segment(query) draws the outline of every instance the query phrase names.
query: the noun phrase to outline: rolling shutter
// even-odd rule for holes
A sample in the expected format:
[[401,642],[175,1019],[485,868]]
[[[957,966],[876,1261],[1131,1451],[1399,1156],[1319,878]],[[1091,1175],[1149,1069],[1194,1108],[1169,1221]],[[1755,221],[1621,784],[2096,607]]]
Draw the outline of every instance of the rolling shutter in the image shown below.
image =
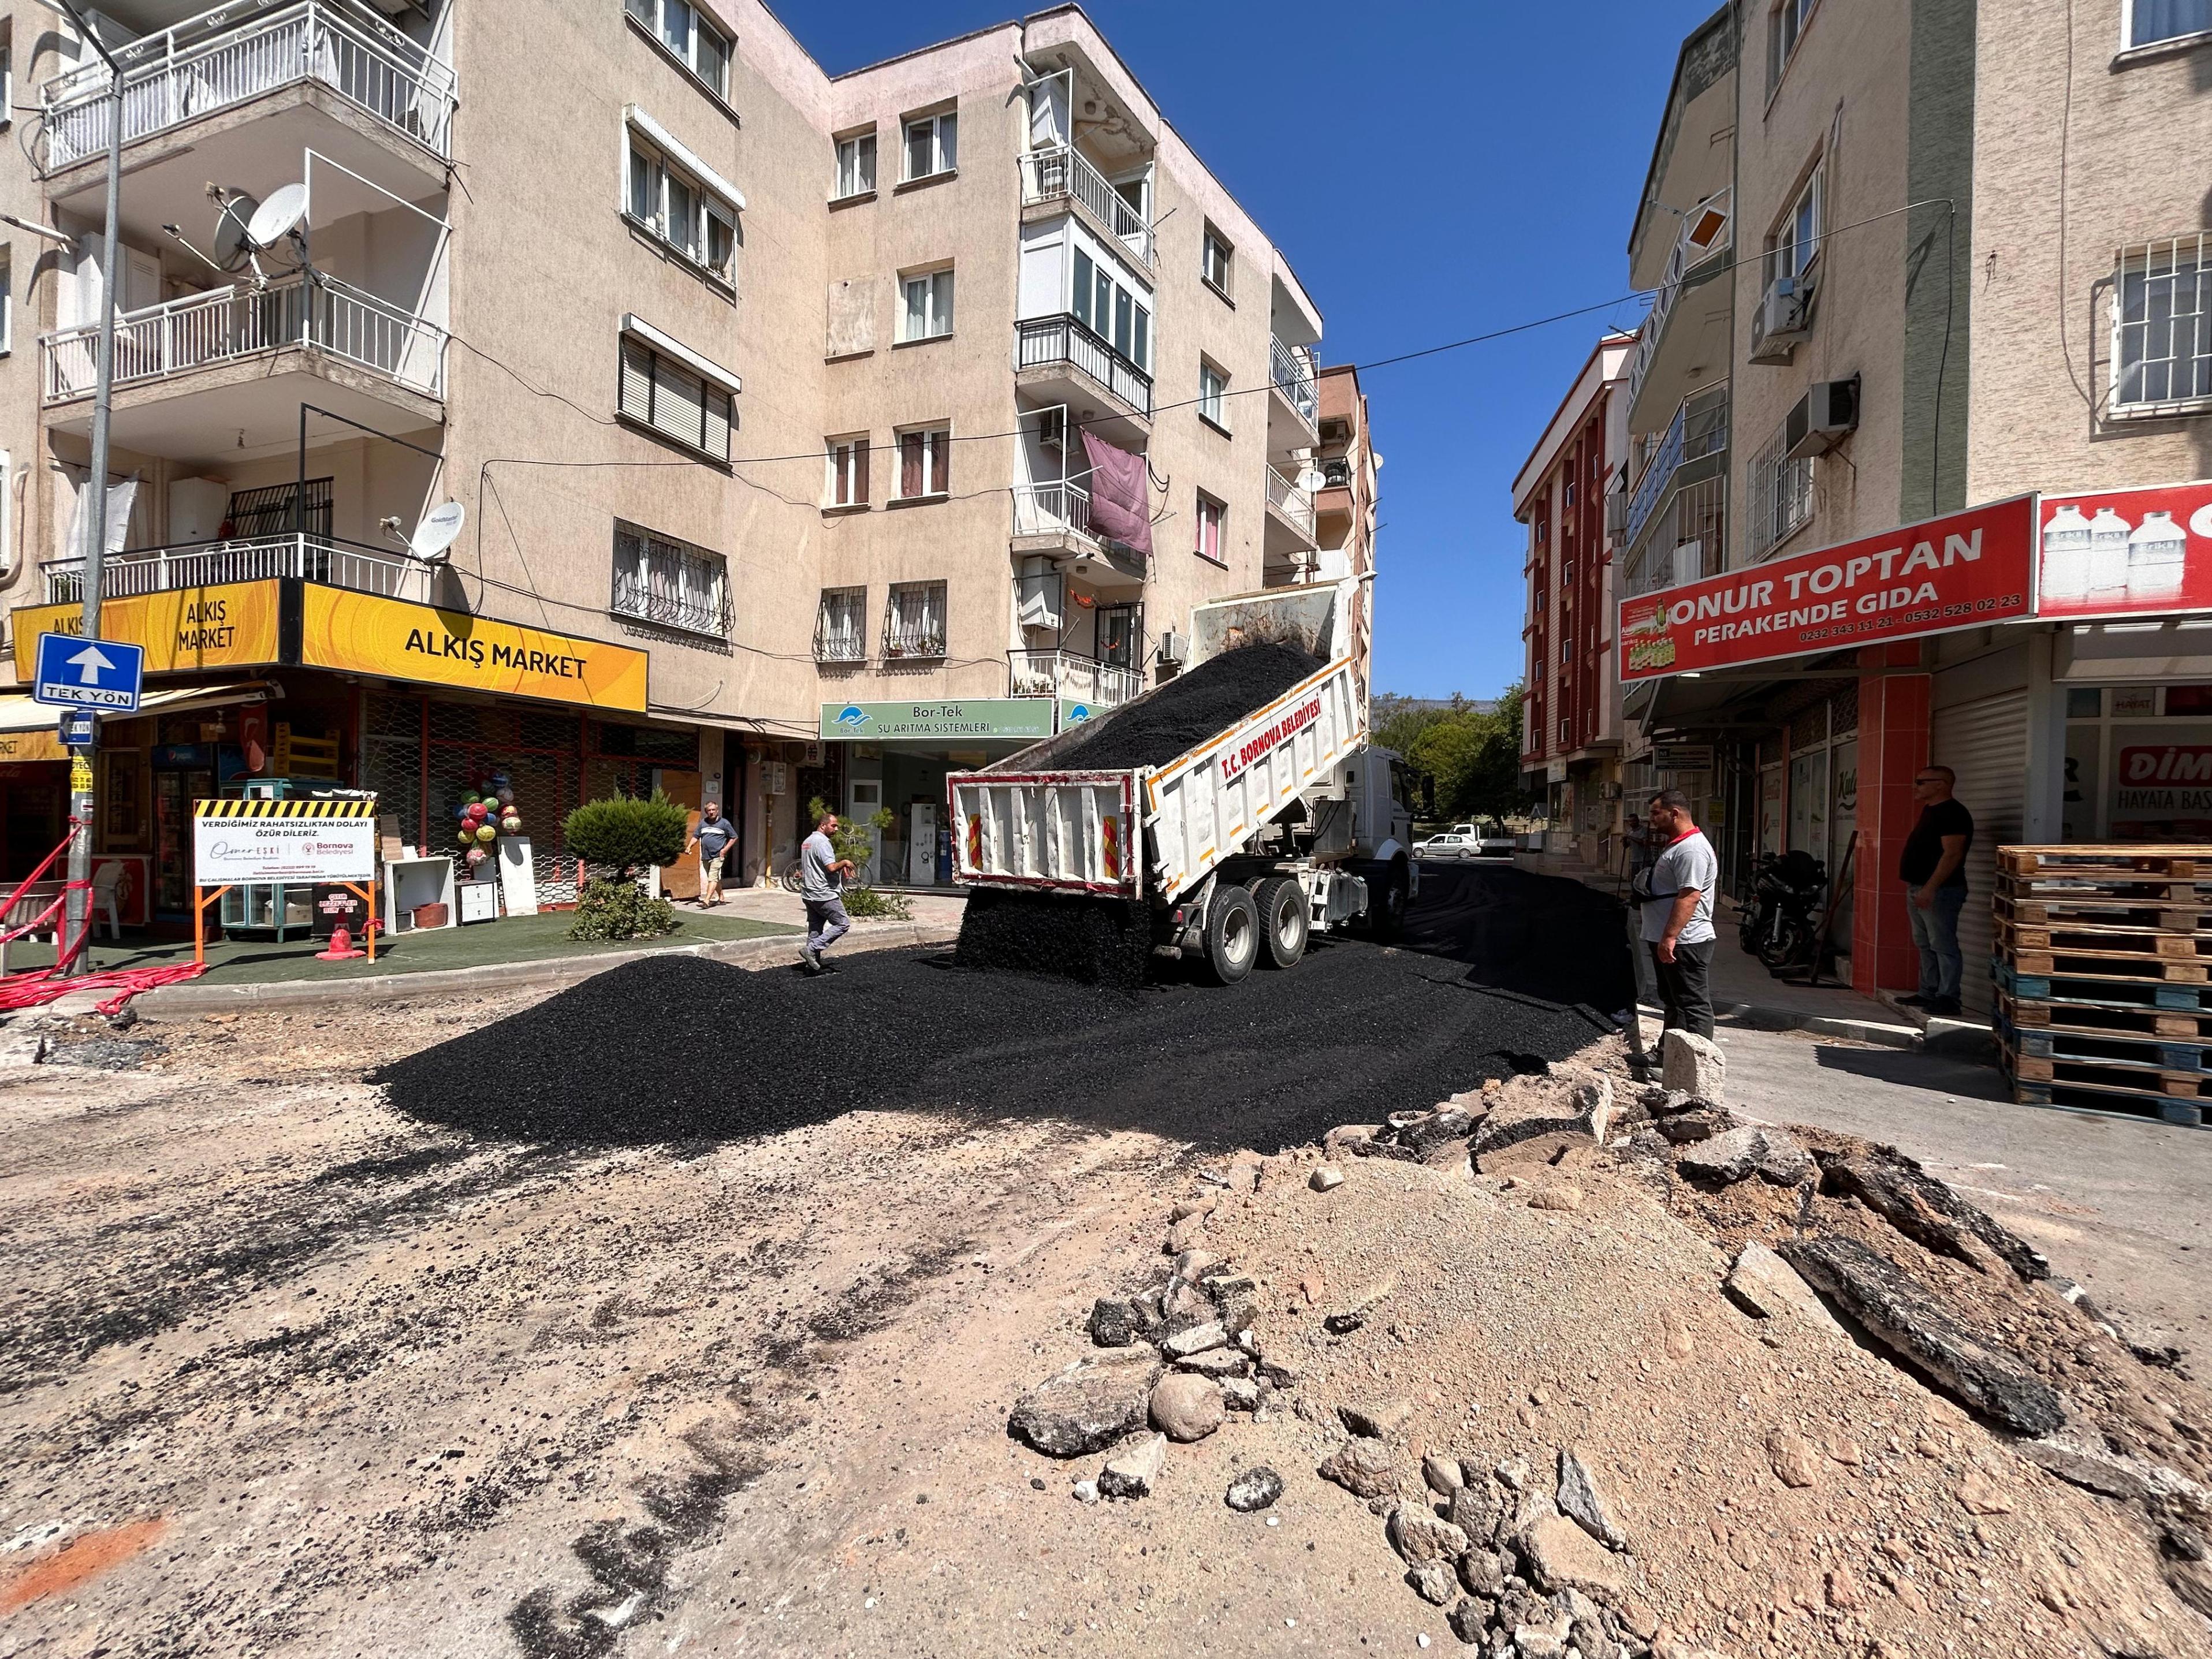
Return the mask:
[[1968,1010],[1986,1014],[1992,1007],[1990,962],[1994,945],[1993,918],[1996,848],[2021,841],[2025,811],[2027,697],[2024,690],[1935,711],[1932,720],[1931,762],[1950,767],[1956,775],[1954,793],[1973,816],[1974,833],[1966,863],[1970,895],[1959,922],[1962,960],[1961,1000]]
[[650,423],[653,406],[653,355],[647,347],[627,339],[622,344],[621,409],[623,415],[643,422]]

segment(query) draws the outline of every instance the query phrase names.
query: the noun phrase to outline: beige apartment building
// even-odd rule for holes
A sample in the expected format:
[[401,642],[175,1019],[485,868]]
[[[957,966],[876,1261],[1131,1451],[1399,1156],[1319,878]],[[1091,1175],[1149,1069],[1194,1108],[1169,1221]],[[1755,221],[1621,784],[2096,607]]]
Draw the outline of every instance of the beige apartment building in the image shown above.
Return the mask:
[[[2202,839],[2203,814],[2179,802],[2148,807],[2125,787],[2121,760],[2153,744],[2212,751],[2212,650],[2198,642],[2212,597],[2212,489],[2190,487],[2212,476],[2212,11],[2198,0],[1741,0],[1719,9],[1684,42],[1628,247],[1635,281],[1658,292],[1631,364],[1623,593],[1654,627],[1690,617],[1702,599],[1722,623],[1633,673],[1626,695],[1632,759],[1657,741],[1702,769],[1645,779],[1692,788],[1734,876],[1759,852],[1807,851],[1845,879],[1841,928],[1862,988],[1911,986],[1913,957],[1895,860],[1913,818],[1910,778],[1930,761],[1952,767],[1978,823],[1962,933],[1970,1006],[1988,1005],[1991,872],[1997,844],[2067,838]],[[1719,659],[1696,656],[1698,638],[1721,641],[1765,565],[1789,575],[1822,549],[1909,548],[1929,520],[1938,544],[1975,509],[2036,495],[2001,546],[2019,575],[1978,612],[1913,611],[1879,642],[1839,649],[1727,647]],[[1890,597],[1866,594],[1849,614],[1861,641]],[[2088,575],[2092,525],[2106,558]]]
[[[1176,672],[1194,603],[1334,569],[1352,518],[1371,562],[1372,469],[1360,513],[1344,511],[1346,433],[1324,444],[1320,313],[1285,260],[1077,7],[1061,6],[833,78],[752,0],[570,0],[493,9],[423,0],[305,0],[248,11],[169,0],[106,0],[92,21],[125,71],[120,256],[103,271],[99,233],[110,116],[107,69],[59,11],[16,0],[2,15],[19,127],[0,204],[36,229],[7,229],[8,356],[0,361],[0,441],[9,464],[3,595],[20,681],[38,633],[77,626],[96,341],[103,307],[118,313],[101,632],[149,646],[149,709],[102,728],[100,852],[137,861],[155,916],[177,917],[190,888],[189,801],[260,777],[322,778],[374,788],[407,846],[437,854],[477,783],[509,779],[546,880],[560,880],[559,819],[578,801],[617,788],[722,800],[740,823],[743,879],[782,868],[810,798],[862,817],[889,810],[876,875],[928,884],[945,878],[944,774],[996,757]],[[58,836],[66,785],[46,711],[15,704],[0,781],[7,871],[21,873]]]

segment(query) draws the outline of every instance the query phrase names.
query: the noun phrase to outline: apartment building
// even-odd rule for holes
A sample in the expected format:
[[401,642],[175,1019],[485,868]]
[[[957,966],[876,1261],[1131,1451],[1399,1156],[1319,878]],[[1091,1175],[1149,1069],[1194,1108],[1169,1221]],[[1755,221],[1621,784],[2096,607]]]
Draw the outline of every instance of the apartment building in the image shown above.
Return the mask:
[[[1718,9],[1683,45],[1628,249],[1637,280],[1658,290],[1632,363],[1622,657],[1632,755],[1656,740],[1715,765],[1677,778],[1702,794],[1733,872],[1758,851],[1807,850],[1843,878],[1840,929],[1862,988],[1911,987],[1915,965],[1895,858],[1914,817],[1910,778],[1930,762],[1952,767],[1979,826],[1967,871],[1976,897],[1962,923],[1970,1006],[1987,1004],[1993,852],[2006,841],[2196,838],[2202,815],[2176,795],[2154,803],[2122,775],[2136,750],[2212,745],[2192,683],[2212,684],[2199,613],[2211,608],[2212,398],[2212,17],[2202,0],[2085,0],[2069,8],[1942,0],[1745,0]],[[2146,166],[2145,142],[2184,161]]]
[[[58,11],[23,0],[0,9],[23,127],[0,197],[36,230],[6,233],[10,352],[0,362],[0,437],[9,465],[3,593],[19,680],[40,632],[77,626],[98,322],[118,313],[101,631],[149,646],[149,710],[102,730],[100,852],[137,861],[155,918],[180,915],[191,888],[189,802],[260,775],[318,777],[372,788],[408,846],[438,853],[465,794],[494,774],[510,778],[542,867],[560,875],[560,819],[575,803],[619,788],[722,801],[739,823],[745,879],[787,863],[806,801],[893,818],[878,848],[879,878],[945,879],[944,773],[998,757],[1175,672],[1194,603],[1320,570],[1320,313],[1266,234],[1193,153],[1079,9],[1062,6],[833,77],[753,0],[611,0],[487,10],[428,0],[303,0],[248,13],[156,0],[106,0],[92,25],[125,72],[119,255],[105,271],[99,235],[112,106],[106,65]],[[0,812],[10,871],[58,839],[65,784],[46,713],[17,701],[0,718]]]
[[1547,800],[1547,851],[1593,868],[1610,868],[1618,852],[1622,798],[1620,697],[1613,649],[1620,484],[1628,467],[1627,369],[1637,337],[1612,332],[1597,342],[1512,486],[1514,515],[1527,529],[1522,769],[1527,793]]

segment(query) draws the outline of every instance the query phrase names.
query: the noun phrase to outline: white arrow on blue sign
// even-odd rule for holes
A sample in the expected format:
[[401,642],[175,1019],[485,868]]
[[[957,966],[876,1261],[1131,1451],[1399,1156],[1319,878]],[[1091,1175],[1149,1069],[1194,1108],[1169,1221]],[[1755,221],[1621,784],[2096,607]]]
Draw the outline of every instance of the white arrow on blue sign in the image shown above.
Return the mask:
[[44,633],[38,639],[33,696],[38,702],[114,712],[133,712],[139,707],[144,652],[139,646],[109,641],[89,641],[64,634]]
[[58,737],[64,745],[72,747],[90,747],[95,741],[95,714],[89,709],[64,709],[59,717]]

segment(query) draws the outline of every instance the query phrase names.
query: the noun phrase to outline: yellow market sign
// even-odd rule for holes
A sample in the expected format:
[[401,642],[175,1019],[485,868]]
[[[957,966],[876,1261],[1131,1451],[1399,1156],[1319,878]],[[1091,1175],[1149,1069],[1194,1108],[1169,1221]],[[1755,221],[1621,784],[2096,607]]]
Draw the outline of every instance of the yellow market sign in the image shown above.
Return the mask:
[[310,584],[304,587],[299,660],[301,665],[642,714],[646,706],[647,656],[644,651],[350,591]]
[[41,729],[0,732],[0,763],[63,761],[70,758],[71,752],[59,743],[58,722]]
[[[142,647],[146,653],[144,671],[149,674],[273,665],[279,661],[280,581],[274,580],[190,588],[105,600],[100,608],[100,630],[103,637]],[[33,678],[38,638],[46,632],[82,635],[82,606],[70,604],[27,607],[12,612],[16,680],[27,684]]]

